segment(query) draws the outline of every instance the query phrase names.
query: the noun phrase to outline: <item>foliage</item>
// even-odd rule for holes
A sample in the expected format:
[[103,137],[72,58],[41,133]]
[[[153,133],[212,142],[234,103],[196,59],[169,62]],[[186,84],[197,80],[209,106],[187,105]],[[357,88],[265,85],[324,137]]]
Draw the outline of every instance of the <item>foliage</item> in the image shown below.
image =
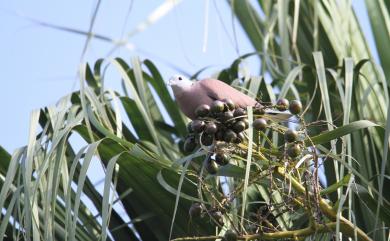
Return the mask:
[[[4,210],[0,220],[0,239],[29,240],[124,240],[141,238],[145,240],[166,240],[170,237],[222,235],[228,227],[215,231],[217,226],[211,218],[190,219],[188,212],[191,205],[197,201],[210,206],[215,199],[209,193],[221,193],[219,182],[225,179],[230,191],[242,183],[244,191],[235,204],[237,209],[233,209],[224,216],[236,218],[233,223],[243,224],[242,218],[258,209],[282,202],[283,190],[270,190],[268,182],[251,182],[253,175],[261,169],[255,156],[248,155],[242,160],[237,158],[237,165],[229,165],[219,170],[218,174],[228,179],[207,175],[204,180],[213,191],[209,192],[198,185],[198,174],[207,153],[202,149],[186,157],[180,149],[180,140],[186,136],[186,120],[173,100],[157,67],[150,61],[133,58],[130,67],[123,59],[97,60],[92,69],[88,64],[82,67],[80,90],[62,98],[56,106],[46,107],[31,113],[29,142],[11,155],[0,147],[0,205]],[[303,104],[305,129],[323,159],[329,187],[320,191],[321,200],[331,207],[333,215],[332,229],[353,237],[358,229],[345,231],[345,220],[367,233],[374,240],[387,240],[390,221],[390,194],[386,189],[389,174],[388,151],[389,122],[388,117],[388,89],[389,69],[386,51],[389,35],[389,9],[382,0],[366,1],[382,67],[373,63],[371,52],[349,1],[259,1],[254,3],[263,12],[261,17],[250,1],[228,1],[257,52],[243,56],[216,74],[218,78],[253,95],[261,97],[262,101],[275,103],[276,99],[286,97],[301,100]],[[98,192],[86,174],[91,162],[101,162],[106,173],[103,195]],[[305,229],[310,221],[289,213],[276,218],[275,223],[282,233],[293,227]],[[105,70],[112,67],[120,74],[125,95],[104,88]],[[247,58],[261,58],[261,68],[250,73],[241,70]],[[111,205],[121,201],[132,222],[127,224]],[[300,178],[296,173],[290,176],[282,168],[275,169],[286,185]],[[100,213],[94,217],[80,197],[87,196]],[[89,144],[81,148],[70,141],[72,136],[79,136]],[[266,132],[271,143],[280,146],[280,136]],[[329,240],[330,233],[312,235],[315,240]],[[295,192],[299,192],[299,182],[291,186]],[[274,80],[270,83],[263,79],[268,74]],[[250,139],[248,145],[256,144]],[[125,117],[131,124],[126,125]],[[333,235],[339,240],[341,235]],[[312,146],[308,140],[305,145]],[[326,227],[317,227],[320,231]]]

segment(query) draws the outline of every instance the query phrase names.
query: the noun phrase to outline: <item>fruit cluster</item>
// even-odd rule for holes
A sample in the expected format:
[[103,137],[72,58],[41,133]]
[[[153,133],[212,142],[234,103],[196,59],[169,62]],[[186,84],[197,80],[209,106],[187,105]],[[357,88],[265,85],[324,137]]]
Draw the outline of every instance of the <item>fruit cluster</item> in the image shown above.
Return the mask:
[[[211,146],[217,142],[222,142],[233,145],[241,143],[246,140],[245,131],[249,126],[246,110],[236,106],[232,100],[226,99],[222,100],[216,100],[210,105],[201,105],[196,108],[195,113],[197,118],[187,124],[188,135],[184,142],[183,150],[187,153],[191,153],[199,146],[207,147]],[[291,114],[299,114],[302,109],[302,104],[296,100],[290,102],[286,99],[279,99],[275,105],[262,103],[258,103],[254,106],[253,113],[255,118],[253,122],[253,128],[258,131],[264,131],[269,125],[266,113],[273,110],[284,111],[289,110]],[[218,165],[222,166],[228,164],[230,159],[230,154],[214,145],[211,149],[215,155],[210,155],[205,167],[209,174],[215,174],[218,169]],[[300,144],[295,144],[298,136],[297,132],[293,130],[289,130],[285,132],[285,139],[288,144],[287,154],[293,158],[297,157],[301,152]]]
[[229,143],[241,143],[244,139],[244,130],[248,128],[248,122],[247,118],[243,118],[246,116],[246,110],[240,108],[236,108],[234,103],[230,100],[225,100],[221,101],[217,100],[210,105],[200,105],[195,111],[197,118],[188,124],[187,128],[189,133],[189,135],[184,144],[184,150],[187,152],[192,152],[198,144],[205,146],[209,146],[213,144],[214,140],[219,141],[223,141]]
[[[194,218],[198,218],[204,216],[204,214],[208,213],[213,220],[219,225],[223,226],[224,225],[222,212],[217,209],[203,210],[202,205],[199,203],[193,203],[190,208],[189,213],[191,219]],[[225,232],[223,239],[225,241],[233,241],[237,240],[238,236],[236,232],[230,229]]]
[[[236,106],[233,101],[226,99],[224,100],[216,100],[210,105],[200,105],[195,111],[197,118],[188,124],[187,128],[189,133],[184,143],[184,151],[188,153],[192,152],[198,147],[206,148],[209,154],[205,164],[205,168],[209,174],[216,174],[218,170],[218,166],[223,166],[229,164],[233,154],[245,152],[245,146],[237,146],[241,143],[246,141],[245,130],[249,127],[246,109]],[[255,131],[265,131],[268,127],[284,136],[284,156],[294,159],[301,155],[303,144],[298,131],[287,128],[277,123],[286,119],[279,119],[272,115],[289,110],[292,115],[296,115],[300,114],[302,110],[302,106],[301,102],[294,100],[290,102],[286,99],[279,99],[276,104],[259,102],[253,108],[253,121],[252,126]],[[207,214],[217,225],[224,225],[224,210],[215,206],[211,207],[207,207],[198,203],[193,203],[189,211],[190,217],[193,218],[203,217]],[[227,230],[224,236],[224,240],[237,240],[238,234],[232,230]],[[291,116],[285,112],[284,118]]]

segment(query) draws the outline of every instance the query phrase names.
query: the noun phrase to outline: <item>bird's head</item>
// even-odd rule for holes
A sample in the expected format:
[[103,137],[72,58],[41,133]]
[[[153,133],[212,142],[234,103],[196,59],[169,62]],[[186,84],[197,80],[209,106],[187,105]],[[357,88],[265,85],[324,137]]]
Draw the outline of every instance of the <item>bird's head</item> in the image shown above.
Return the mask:
[[169,85],[174,89],[176,88],[180,89],[184,89],[190,87],[193,83],[192,81],[185,77],[181,75],[175,75],[171,77],[167,83]]

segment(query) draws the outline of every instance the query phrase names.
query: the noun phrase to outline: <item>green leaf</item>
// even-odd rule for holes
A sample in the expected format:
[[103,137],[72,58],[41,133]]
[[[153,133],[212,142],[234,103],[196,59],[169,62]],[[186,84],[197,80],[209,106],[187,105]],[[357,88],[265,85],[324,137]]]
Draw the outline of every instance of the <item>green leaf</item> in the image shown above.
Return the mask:
[[5,174],[7,171],[9,163],[11,159],[11,155],[0,145],[0,169],[3,174]]
[[262,44],[263,39],[262,30],[261,30],[263,26],[259,17],[258,13],[254,10],[249,1],[232,0],[228,0],[229,3],[236,16],[240,22],[241,25],[244,29],[250,40],[257,51],[261,51],[263,47]]
[[328,187],[320,191],[320,195],[326,195],[334,192],[338,189],[343,186],[347,186],[351,177],[351,176],[350,172],[349,174],[345,175],[339,182],[335,183]]
[[387,53],[388,49],[388,44],[390,41],[390,18],[388,9],[385,6],[385,1],[381,0],[372,1],[370,0],[366,0],[365,3],[367,7],[367,12],[369,16],[370,20],[371,28],[375,39],[377,51],[380,58],[381,65],[382,65],[385,72],[386,78],[389,84],[390,76],[390,57]]
[[233,177],[243,179],[245,178],[245,169],[242,168],[235,165],[229,164],[226,165],[221,167],[220,167],[217,173],[218,176]]
[[[106,175],[104,185],[102,205],[102,231],[101,238],[102,240],[106,240],[107,236],[107,228],[110,221],[109,218],[111,214],[113,202],[112,197],[110,201],[110,196],[111,190],[110,192],[112,178],[114,174],[114,170],[116,169],[116,163],[121,154],[120,152],[119,154],[110,159],[110,160],[107,165],[106,171]],[[113,189],[117,188],[114,184]]]
[[177,130],[183,137],[186,133],[186,125],[183,116],[178,108],[178,104],[174,102],[170,96],[169,92],[163,79],[160,73],[155,65],[151,61],[146,59],[143,63],[147,66],[153,77],[147,80],[150,82],[158,94],[161,99],[162,103],[165,107]]
[[140,139],[145,140],[152,142],[153,138],[149,130],[150,129],[145,128],[145,123],[140,110],[139,110],[135,101],[127,97],[121,97],[120,99],[125,110],[126,111],[130,121]]
[[304,140],[306,144],[311,145],[311,143],[315,144],[315,145],[319,144],[323,144],[341,137],[356,131],[367,128],[372,127],[376,127],[383,128],[379,126],[379,125],[367,120],[362,120],[358,121],[352,122],[350,124],[337,128],[331,131],[328,131],[322,134],[313,137],[307,138]]
[[249,180],[250,171],[251,167],[252,156],[253,146],[253,129],[252,125],[253,121],[253,111],[252,107],[247,107],[248,123],[249,127],[247,131],[248,135],[248,152],[246,162],[245,174],[243,190],[242,194],[243,198],[242,199],[241,220],[241,225],[245,224],[244,223],[244,214],[247,207],[247,202],[246,204],[247,199],[247,195]]
[[161,155],[162,153],[163,155],[163,151],[157,134],[150,116],[148,115],[147,111],[144,106],[147,103],[143,103],[136,90],[128,74],[129,67],[127,65],[124,61],[118,58],[114,60],[113,61],[114,65],[117,67],[120,73],[122,78],[123,78],[127,88],[131,91],[131,94],[135,102],[137,107],[139,110],[145,122],[146,126],[151,134],[154,142],[158,148]]
[[[352,189],[362,202],[362,208],[364,209],[369,208],[369,209],[373,216],[374,216],[377,211],[377,207],[378,203],[376,198],[373,197],[367,189],[367,188],[363,186],[358,184],[354,184]],[[379,217],[381,221],[385,222],[386,226],[390,226],[390,206],[386,203],[384,203],[379,205]]]

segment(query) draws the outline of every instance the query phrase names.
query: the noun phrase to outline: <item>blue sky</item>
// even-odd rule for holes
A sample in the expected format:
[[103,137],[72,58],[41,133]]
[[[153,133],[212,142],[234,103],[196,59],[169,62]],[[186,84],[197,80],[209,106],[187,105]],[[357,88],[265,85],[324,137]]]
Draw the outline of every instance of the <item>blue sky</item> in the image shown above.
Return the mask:
[[[2,36],[0,50],[2,57],[0,61],[2,91],[0,97],[0,104],[3,115],[0,121],[0,144],[10,152],[26,143],[28,136],[29,114],[32,110],[54,104],[61,97],[78,88],[77,72],[86,40],[85,36],[61,30],[45,27],[31,20],[35,19],[46,23],[87,31],[89,27],[96,2],[91,0],[79,1],[48,1],[42,0],[26,1],[4,1],[0,3],[0,36]],[[147,29],[127,39],[135,48],[134,52],[122,49],[113,53],[110,57],[122,56],[127,62],[132,57],[148,58],[155,62],[165,79],[178,72],[163,62],[170,62],[192,74],[206,66],[213,66],[203,75],[209,75],[215,70],[231,63],[238,55],[254,51],[238,23],[233,21],[230,10],[225,1],[207,1],[184,0],[176,8]],[[107,36],[113,39],[119,39],[131,32],[155,9],[165,1],[146,1],[134,0],[130,11],[131,1],[119,0],[114,2],[102,0],[92,32]],[[93,63],[97,59],[106,56],[114,44],[93,39],[88,46],[85,60]],[[369,43],[373,43],[363,0],[354,0],[353,4],[363,25],[363,29],[369,36]],[[120,81],[118,76],[112,75],[106,82],[107,86],[114,89],[120,89]],[[239,52],[237,53],[233,38],[233,22],[235,26]],[[208,2],[208,31],[205,31],[205,15]]]

